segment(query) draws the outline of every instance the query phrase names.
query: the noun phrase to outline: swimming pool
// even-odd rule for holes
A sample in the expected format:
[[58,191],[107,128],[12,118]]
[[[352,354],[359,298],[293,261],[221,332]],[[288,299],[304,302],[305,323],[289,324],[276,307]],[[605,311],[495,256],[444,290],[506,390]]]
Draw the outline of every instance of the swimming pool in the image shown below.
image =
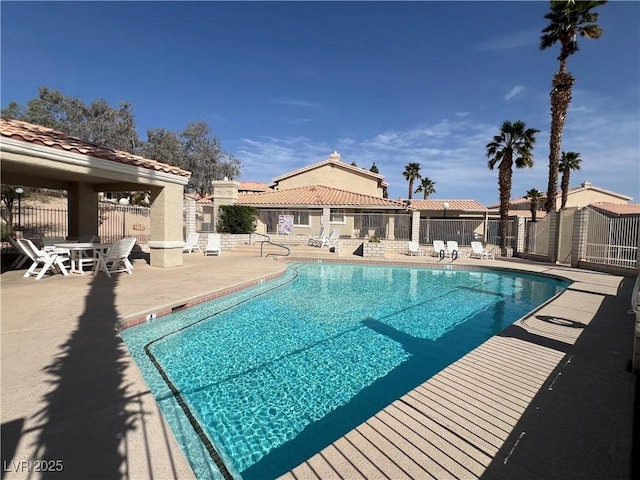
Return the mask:
[[486,270],[454,270],[322,263],[293,264],[281,278],[122,332],[123,337],[163,411],[198,478],[222,478],[214,465],[215,461],[232,475],[247,478],[270,478],[285,473],[395,400],[565,288],[566,282],[538,276]]

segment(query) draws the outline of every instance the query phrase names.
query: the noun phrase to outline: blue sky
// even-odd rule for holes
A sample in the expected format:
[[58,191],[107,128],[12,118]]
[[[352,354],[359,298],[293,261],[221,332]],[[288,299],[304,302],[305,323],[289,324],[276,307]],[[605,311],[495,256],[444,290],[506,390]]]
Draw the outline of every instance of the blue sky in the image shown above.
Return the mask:
[[[389,184],[389,198],[407,197],[408,184],[401,174],[408,162],[420,162],[422,174],[436,182],[437,193],[430,198],[475,199],[488,206],[498,202],[497,172],[487,169],[486,147],[504,120],[521,120],[540,131],[534,152],[535,168],[514,171],[512,198],[521,196],[532,187],[546,192],[548,171],[549,107],[550,82],[557,67],[558,48],[538,51],[540,31],[545,25],[549,2],[6,2],[1,2],[1,103],[4,108],[11,100],[25,105],[43,85],[89,102],[103,97],[114,107],[121,101],[131,102],[141,139],[149,128],[183,129],[189,121],[206,121],[227,150],[243,162],[240,180],[270,182],[273,177],[325,158],[336,149],[345,161],[368,169],[374,161]],[[640,199],[640,2],[612,1],[598,9],[604,36],[598,41],[579,40],[580,51],[569,59],[568,68],[577,79],[564,133],[563,150],[581,152],[583,169],[572,174],[572,188],[584,181]]]

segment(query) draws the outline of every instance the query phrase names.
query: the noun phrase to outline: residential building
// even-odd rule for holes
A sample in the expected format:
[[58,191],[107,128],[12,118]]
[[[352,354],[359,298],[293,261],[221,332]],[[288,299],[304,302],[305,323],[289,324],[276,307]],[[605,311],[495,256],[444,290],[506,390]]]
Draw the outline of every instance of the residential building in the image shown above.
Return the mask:
[[273,179],[273,190],[282,190],[315,185],[326,186],[371,196],[384,197],[388,184],[384,180],[384,176],[356,166],[341,162],[339,153],[335,151],[327,159],[284,174]]
[[[627,195],[607,190],[596,186],[585,180],[579,187],[569,189],[567,193],[567,201],[566,208],[582,208],[595,203],[626,204],[633,198]],[[510,201],[509,208],[509,216],[520,216],[530,218],[530,200],[524,197],[520,197]],[[541,218],[545,215],[544,206],[546,200],[546,196],[537,201],[537,218]],[[496,204],[488,207],[491,215],[498,215],[500,204]],[[562,193],[558,191],[556,199],[556,203],[558,207],[560,206]]]

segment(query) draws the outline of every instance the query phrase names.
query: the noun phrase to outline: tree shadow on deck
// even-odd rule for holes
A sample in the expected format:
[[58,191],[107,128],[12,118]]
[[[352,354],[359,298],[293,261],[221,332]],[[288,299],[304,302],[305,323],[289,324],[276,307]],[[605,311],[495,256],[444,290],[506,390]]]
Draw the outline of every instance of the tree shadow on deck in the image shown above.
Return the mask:
[[[115,306],[115,290],[118,280],[116,276],[111,280],[103,276],[96,276],[91,281],[91,289],[85,300],[85,309],[78,319],[77,327],[59,348],[59,353],[45,369],[51,389],[44,399],[45,407],[37,413],[36,418],[41,427],[35,450],[35,458],[63,460],[65,478],[90,478],[94,477],[115,478],[121,476],[126,458],[119,447],[128,430],[134,428],[132,414],[127,408],[124,356],[127,350],[115,333],[114,326],[118,316]],[[55,476],[56,472],[44,472],[43,478]]]
[[[103,478],[132,478],[132,457],[136,462],[134,472],[148,471],[144,478],[153,478],[153,469],[147,416],[159,413],[144,411],[141,395],[147,395],[148,391],[137,391],[127,379],[126,369],[131,367],[127,349],[115,330],[116,321],[120,320],[115,304],[118,275],[110,279],[102,274],[88,279],[90,290],[84,299],[85,305],[75,327],[44,369],[44,379],[51,387],[38,404],[44,406],[32,416],[25,429],[2,425],[3,462],[10,466],[15,450],[23,436],[32,442],[30,449],[30,462],[47,460],[50,467],[37,474],[42,478],[70,478],[74,479]],[[144,445],[132,445],[130,435],[133,430],[140,430]],[[165,444],[169,442],[165,433]]]

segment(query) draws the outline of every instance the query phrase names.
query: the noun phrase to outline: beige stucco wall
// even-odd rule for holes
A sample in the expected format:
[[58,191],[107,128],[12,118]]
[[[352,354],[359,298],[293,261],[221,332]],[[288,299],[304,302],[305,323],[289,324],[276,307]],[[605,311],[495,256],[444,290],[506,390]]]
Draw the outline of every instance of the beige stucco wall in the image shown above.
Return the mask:
[[281,180],[278,183],[278,188],[282,190],[314,185],[321,185],[363,194],[368,195],[382,197],[383,193],[378,180],[351,170],[347,169],[335,164],[326,164],[316,168],[303,172]]
[[[606,202],[620,204],[626,204],[627,202],[625,199],[605,193],[588,189],[590,190],[585,190],[568,195],[566,207],[584,207],[592,203],[601,202]],[[557,201],[559,208],[561,200],[561,196],[559,196]]]

